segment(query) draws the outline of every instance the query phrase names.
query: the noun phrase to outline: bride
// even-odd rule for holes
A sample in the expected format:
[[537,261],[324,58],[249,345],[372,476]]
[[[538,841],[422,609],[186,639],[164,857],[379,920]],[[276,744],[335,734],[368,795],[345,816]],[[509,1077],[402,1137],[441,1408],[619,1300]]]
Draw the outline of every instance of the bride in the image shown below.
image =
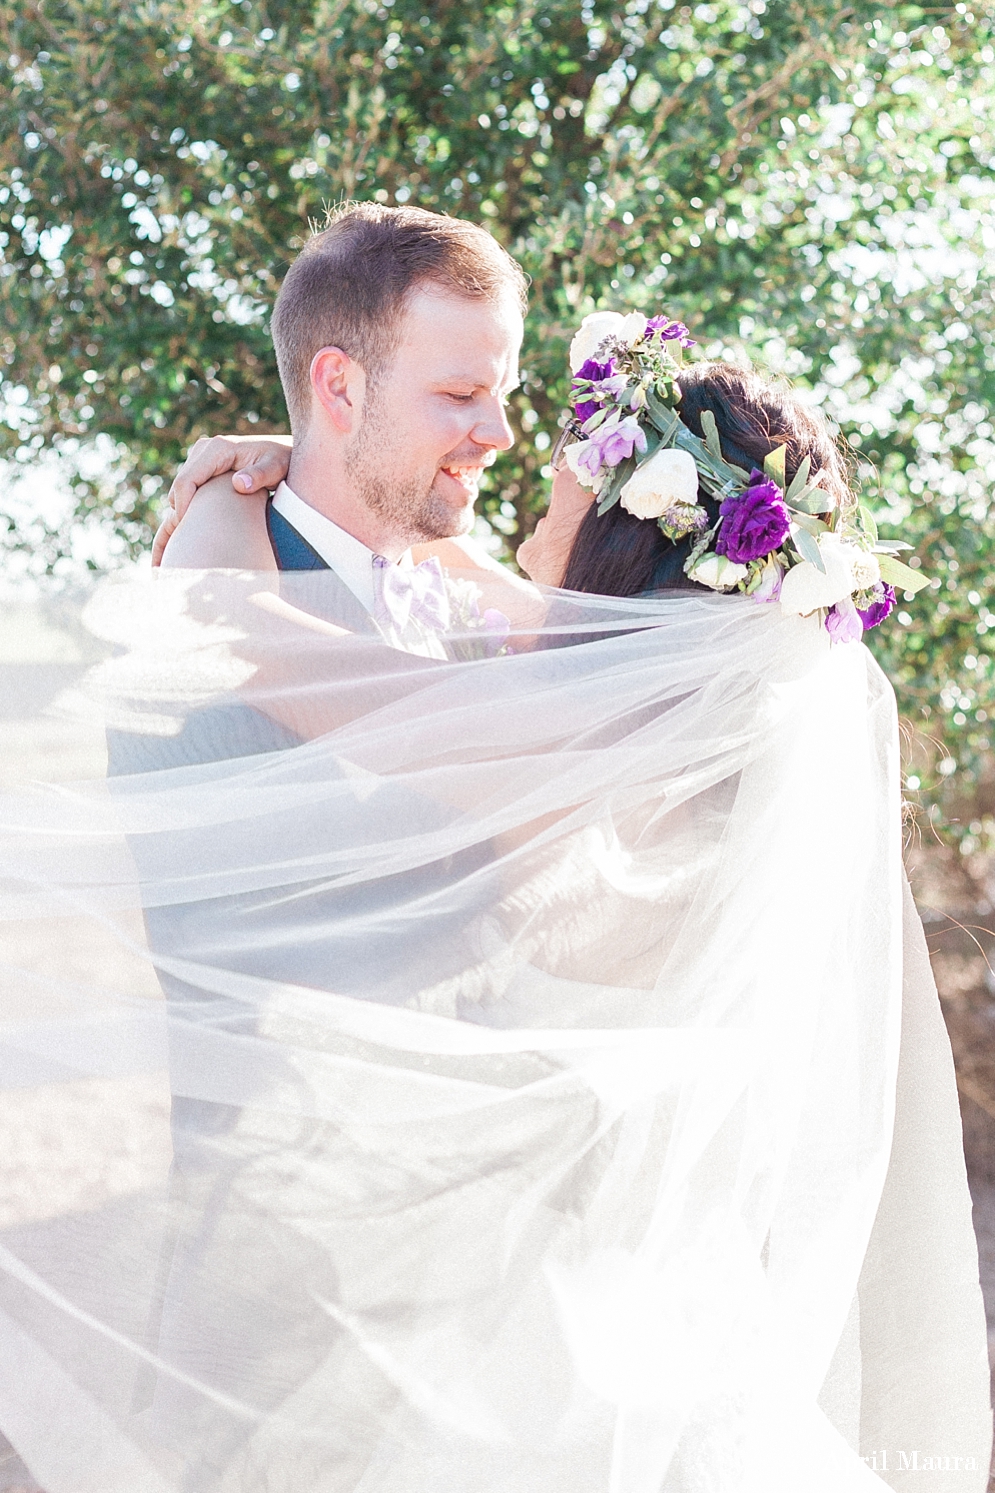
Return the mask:
[[[453,540],[437,544],[450,612],[441,650],[416,652],[329,620],[327,571],[275,574],[266,552],[267,502],[207,486],[182,517],[157,576],[112,582],[90,597],[79,622],[106,649],[73,698],[136,748],[112,784],[8,793],[2,807],[7,920],[27,919],[40,942],[66,910],[115,931],[139,908],[165,1001],[113,986],[84,1034],[65,989],[13,1035],[22,1082],[44,1094],[55,1061],[85,1075],[170,1072],[173,1173],[113,1206],[8,1232],[0,1243],[7,1356],[0,1427],[52,1493],[778,1493],[882,1487],[983,1492],[991,1434],[984,1327],[949,1048],[903,868],[894,696],[854,631],[886,612],[890,553],[851,535],[852,500],[842,457],[815,414],[758,376],[701,362],[682,369],[673,402],[637,419],[619,408],[618,366],[660,351],[668,327],[645,323],[635,340],[601,337],[575,369],[575,431],[546,516],[518,556],[533,585],[505,576]],[[134,745],[183,740],[193,724],[217,749],[158,758]],[[243,710],[284,734],[269,750],[239,748]],[[122,1086],[118,1123],[139,1101]]]

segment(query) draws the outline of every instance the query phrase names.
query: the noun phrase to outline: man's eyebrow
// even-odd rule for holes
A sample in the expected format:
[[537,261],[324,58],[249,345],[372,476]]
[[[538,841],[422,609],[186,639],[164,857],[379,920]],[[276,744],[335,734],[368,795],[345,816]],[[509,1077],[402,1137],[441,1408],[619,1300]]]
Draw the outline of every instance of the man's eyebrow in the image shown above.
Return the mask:
[[520,387],[521,381],[518,377],[506,387],[500,386],[494,386],[482,380],[474,373],[454,371],[437,375],[433,381],[436,386],[441,387],[453,384],[465,385],[473,389],[489,389],[493,387],[500,387],[503,393],[510,394]]
[[482,386],[484,381],[481,377],[481,369],[472,370],[465,367],[450,366],[449,368],[444,368],[437,376],[437,380],[441,382],[449,381],[469,383],[478,386]]

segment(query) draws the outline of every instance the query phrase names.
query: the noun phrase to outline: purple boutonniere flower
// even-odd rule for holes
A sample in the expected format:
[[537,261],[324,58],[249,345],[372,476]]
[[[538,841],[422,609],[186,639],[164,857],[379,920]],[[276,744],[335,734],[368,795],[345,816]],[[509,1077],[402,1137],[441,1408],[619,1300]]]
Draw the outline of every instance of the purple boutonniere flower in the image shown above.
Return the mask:
[[677,340],[683,348],[689,348],[697,344],[690,337],[688,329],[683,323],[672,321],[664,315],[648,319],[645,336],[648,340],[653,334],[657,334],[662,341]]
[[483,614],[483,619],[488,635],[488,651],[494,654],[498,653],[506,642],[511,630],[511,625],[507,616],[495,608],[486,608]]
[[877,582],[873,588],[874,599],[867,608],[857,609],[863,625],[864,629],[870,629],[880,624],[890,613],[896,604],[896,593],[892,586],[883,582]]
[[779,547],[790,531],[790,516],[779,487],[755,468],[751,473],[748,486],[742,493],[724,500],[720,507],[721,525],[715,544],[715,551],[736,563],[745,564],[764,557]]

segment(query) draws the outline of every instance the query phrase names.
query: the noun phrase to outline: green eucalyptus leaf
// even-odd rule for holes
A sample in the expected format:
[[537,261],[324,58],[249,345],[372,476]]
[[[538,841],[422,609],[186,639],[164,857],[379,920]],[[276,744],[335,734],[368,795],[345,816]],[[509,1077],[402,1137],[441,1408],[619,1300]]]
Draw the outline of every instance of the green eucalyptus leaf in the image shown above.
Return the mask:
[[710,454],[718,461],[723,460],[716,420],[713,411],[706,409],[701,412],[700,420],[704,434],[705,444]]
[[820,514],[831,510],[832,504],[824,490],[817,484],[808,484],[789,504],[792,510],[799,513]]
[[590,435],[603,424],[608,415],[614,411],[611,407],[603,407],[585,421],[581,428],[586,435]]
[[792,522],[798,528],[816,537],[822,533],[827,532],[829,526],[819,518],[802,513],[795,513]]
[[825,565],[815,538],[806,528],[800,527],[793,531],[792,537],[798,551],[802,558],[812,564],[825,575]]
[[605,487],[598,498],[598,512],[599,516],[606,512],[618,502],[623,487],[635,470],[637,465],[635,459],[630,457],[621,462],[614,470]]
[[857,511],[859,521],[864,532],[871,541],[872,545],[878,545],[878,531],[876,522],[870,509],[864,504],[860,504]]
[[775,482],[783,491],[786,485],[785,463],[786,459],[786,448],[783,444],[767,455],[764,462],[764,471],[766,476]]
[[741,489],[737,475],[738,469],[713,456],[703,441],[680,422],[674,435],[672,444],[692,455],[696,463],[701,484],[710,495],[722,498],[736,493]]
[[915,593],[930,585],[930,578],[919,570],[914,570],[900,561],[889,555],[882,554],[878,557],[882,580],[898,589]]
[[807,454],[800,464],[793,479],[785,492],[785,501],[791,503],[794,498],[801,495],[807,486],[811,465],[811,459]]
[[677,410],[661,401],[652,387],[646,389],[646,411],[649,418],[660,434],[664,445],[671,444],[677,431],[681,424]]

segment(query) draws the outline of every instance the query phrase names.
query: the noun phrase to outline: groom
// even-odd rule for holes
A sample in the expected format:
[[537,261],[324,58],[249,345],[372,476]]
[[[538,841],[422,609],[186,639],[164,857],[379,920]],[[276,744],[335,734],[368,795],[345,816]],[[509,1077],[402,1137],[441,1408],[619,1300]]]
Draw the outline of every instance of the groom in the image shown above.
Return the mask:
[[[420,596],[433,583],[430,575],[413,576],[410,546],[467,534],[481,474],[513,442],[504,407],[516,380],[525,304],[525,278],[518,266],[482,227],[418,209],[364,203],[342,210],[306,246],[287,274],[272,318],[272,334],[293,436],[289,469],[267,508],[269,542],[281,570],[332,569],[341,625],[370,631],[371,617],[390,641],[411,651],[445,656],[416,623],[393,624],[389,601],[413,587]],[[212,470],[222,474],[207,485],[165,546],[164,565],[230,564],[223,546],[225,508],[261,482],[227,470],[260,445],[218,438],[198,444],[173,490],[180,511]]]

